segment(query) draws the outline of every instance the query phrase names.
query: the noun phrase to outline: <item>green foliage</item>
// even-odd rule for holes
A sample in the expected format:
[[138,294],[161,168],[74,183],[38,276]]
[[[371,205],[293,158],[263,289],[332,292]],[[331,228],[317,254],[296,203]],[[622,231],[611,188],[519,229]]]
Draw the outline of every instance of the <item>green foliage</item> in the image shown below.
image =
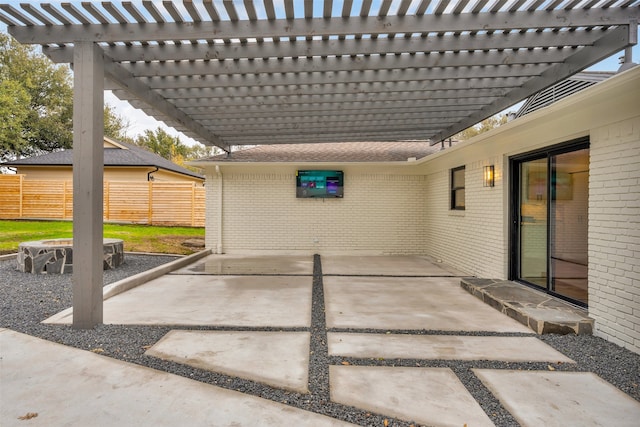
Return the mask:
[[161,128],[157,128],[155,131],[145,130],[144,134],[138,137],[135,142],[138,146],[142,147],[167,159],[175,162],[185,158],[189,151],[188,147],[180,141],[179,137],[173,137]]
[[467,140],[488,131],[498,127],[507,122],[507,117],[506,113],[501,115],[497,115],[490,117],[475,125],[455,135],[452,139],[461,140]]
[[212,147],[207,147],[201,144],[189,146],[181,142],[180,138],[172,136],[161,128],[157,128],[155,131],[147,130],[135,140],[136,145],[140,146],[169,160],[179,165],[194,171],[199,172],[197,168],[185,165],[186,161],[214,155],[218,153],[219,149]]
[[104,108],[104,135],[118,141],[127,142],[134,142],[132,138],[128,137],[126,133],[130,125],[129,120],[124,117],[119,115],[115,112],[115,108],[107,104]]
[[[29,156],[71,147],[72,143],[72,119],[73,97],[69,67],[55,65],[32,47],[22,45],[6,34],[0,33],[0,86],[2,90],[2,100],[0,100],[0,122],[4,124],[0,136],[0,160]],[[7,100],[11,95],[15,98]]]
[[5,153],[9,153],[16,149],[21,150],[26,142],[22,137],[22,132],[23,128],[22,124],[28,115],[29,96],[25,89],[18,83],[12,80],[0,81],[0,158],[4,157]]

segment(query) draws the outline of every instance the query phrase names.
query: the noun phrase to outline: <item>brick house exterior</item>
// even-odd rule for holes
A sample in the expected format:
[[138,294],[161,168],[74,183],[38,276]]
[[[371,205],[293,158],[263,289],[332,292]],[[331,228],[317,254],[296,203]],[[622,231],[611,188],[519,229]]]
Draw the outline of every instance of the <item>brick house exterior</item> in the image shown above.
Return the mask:
[[[596,321],[596,334],[636,352],[640,352],[640,101],[640,67],[636,67],[553,104],[472,139],[443,150],[424,143],[408,143],[401,149],[397,143],[370,143],[367,158],[353,156],[350,143],[301,147],[295,145],[267,146],[235,153],[228,157],[214,157],[197,162],[205,170],[207,182],[207,246],[220,253],[262,252],[271,253],[417,254],[431,256],[476,277],[510,279],[511,206],[513,195],[510,166],[514,156],[580,139],[589,141],[588,212],[588,275],[589,313]],[[295,174],[300,169],[338,169],[344,171],[344,199],[296,199]],[[450,175],[452,168],[465,166],[465,211],[450,210]],[[483,187],[483,166],[495,166],[495,187]]]

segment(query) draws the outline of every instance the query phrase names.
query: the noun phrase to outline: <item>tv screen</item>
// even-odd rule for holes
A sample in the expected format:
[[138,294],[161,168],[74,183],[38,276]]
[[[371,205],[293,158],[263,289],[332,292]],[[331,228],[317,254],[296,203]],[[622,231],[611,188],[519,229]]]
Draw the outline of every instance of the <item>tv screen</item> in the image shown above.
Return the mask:
[[296,189],[296,194],[297,198],[343,198],[343,172],[331,170],[297,170]]

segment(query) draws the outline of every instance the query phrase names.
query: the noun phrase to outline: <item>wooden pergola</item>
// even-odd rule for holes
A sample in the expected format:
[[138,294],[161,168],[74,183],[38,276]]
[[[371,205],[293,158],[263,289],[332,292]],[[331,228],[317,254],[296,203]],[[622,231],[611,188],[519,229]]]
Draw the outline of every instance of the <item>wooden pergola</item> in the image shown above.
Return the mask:
[[0,2],[0,20],[7,24],[11,35],[22,43],[42,45],[43,52],[55,62],[74,64],[74,87],[74,327],[88,328],[102,322],[102,165],[103,91],[110,88],[119,97],[198,141],[230,151],[232,146],[256,144],[422,140],[433,145],[637,42],[640,0],[464,0],[442,1],[416,0],[308,0],[275,2],[271,0],[176,1],[72,2],[58,5],[26,3],[15,6]]

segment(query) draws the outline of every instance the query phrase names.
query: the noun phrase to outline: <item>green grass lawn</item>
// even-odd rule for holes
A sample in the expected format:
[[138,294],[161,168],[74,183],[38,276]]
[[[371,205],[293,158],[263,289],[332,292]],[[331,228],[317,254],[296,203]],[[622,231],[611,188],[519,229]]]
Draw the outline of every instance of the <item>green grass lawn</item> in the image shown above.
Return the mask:
[[[170,227],[122,224],[104,224],[103,232],[105,238],[118,238],[123,240],[125,251],[179,254],[188,254],[193,253],[194,249],[182,246],[182,242],[191,238],[204,238],[205,228],[185,227]],[[0,220],[0,254],[13,253],[17,251],[19,243],[27,241],[57,238],[72,238],[72,222],[56,221],[34,221],[12,220]]]

